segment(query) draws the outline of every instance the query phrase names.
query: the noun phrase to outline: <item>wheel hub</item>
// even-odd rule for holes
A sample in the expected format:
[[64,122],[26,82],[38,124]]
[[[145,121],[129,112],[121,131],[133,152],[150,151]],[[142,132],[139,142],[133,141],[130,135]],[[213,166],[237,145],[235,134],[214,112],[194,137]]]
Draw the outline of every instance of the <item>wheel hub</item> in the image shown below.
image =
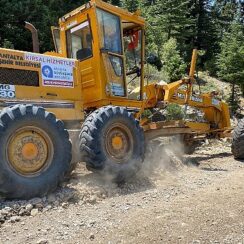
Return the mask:
[[123,163],[127,161],[131,157],[133,150],[133,139],[132,135],[130,131],[124,124],[120,123],[116,123],[110,128],[108,130],[105,137],[105,145],[108,156],[114,161],[118,163]]
[[33,143],[27,143],[23,146],[22,150],[22,154],[24,158],[28,160],[32,160],[37,157],[38,153],[38,149],[36,145]]
[[38,128],[32,127],[26,127],[18,130],[11,136],[8,142],[7,148],[7,152],[8,162],[16,172],[22,175],[34,175],[41,172],[47,168],[51,161],[53,148],[51,141],[49,137],[45,132]]
[[122,149],[123,145],[123,141],[122,137],[117,135],[118,136],[114,136],[112,139],[112,145],[115,150],[119,150]]

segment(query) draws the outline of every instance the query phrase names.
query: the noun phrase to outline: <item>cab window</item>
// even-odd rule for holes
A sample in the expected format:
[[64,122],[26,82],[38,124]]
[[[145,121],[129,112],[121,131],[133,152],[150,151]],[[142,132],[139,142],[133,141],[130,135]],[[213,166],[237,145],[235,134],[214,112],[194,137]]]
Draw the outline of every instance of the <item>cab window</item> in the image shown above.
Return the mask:
[[132,30],[134,29],[127,31],[124,32],[123,40],[124,38],[124,45],[126,61],[126,71],[129,72],[136,67],[140,69],[141,63],[141,45],[142,37],[141,30]]
[[97,15],[99,26],[100,34],[102,41],[101,45],[103,49],[107,50],[107,51],[119,54],[122,54],[121,30],[120,27],[120,18],[117,16],[107,12],[100,9],[97,9]]
[[89,23],[87,20],[79,25],[74,27],[67,31],[67,49],[68,57],[80,60],[84,60],[92,56],[92,41],[90,28]]

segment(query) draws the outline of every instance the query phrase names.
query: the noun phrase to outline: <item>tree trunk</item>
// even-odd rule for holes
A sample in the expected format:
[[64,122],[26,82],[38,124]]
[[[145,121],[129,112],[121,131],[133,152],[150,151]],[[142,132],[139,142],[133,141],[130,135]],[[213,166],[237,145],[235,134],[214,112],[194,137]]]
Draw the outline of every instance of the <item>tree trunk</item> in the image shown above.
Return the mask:
[[232,88],[231,101],[231,111],[233,115],[235,112],[235,84],[233,80],[232,84]]

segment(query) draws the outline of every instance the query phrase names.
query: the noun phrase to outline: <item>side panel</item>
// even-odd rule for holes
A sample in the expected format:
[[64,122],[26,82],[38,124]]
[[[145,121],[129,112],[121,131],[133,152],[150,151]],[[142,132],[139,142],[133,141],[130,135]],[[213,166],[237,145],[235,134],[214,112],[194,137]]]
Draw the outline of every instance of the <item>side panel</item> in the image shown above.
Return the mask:
[[69,120],[83,119],[82,108],[80,77],[77,67],[77,61],[70,59],[61,58],[39,54],[5,49],[0,48],[0,108],[13,105],[17,103],[30,103],[45,107],[48,110],[57,110],[58,116],[60,119]]

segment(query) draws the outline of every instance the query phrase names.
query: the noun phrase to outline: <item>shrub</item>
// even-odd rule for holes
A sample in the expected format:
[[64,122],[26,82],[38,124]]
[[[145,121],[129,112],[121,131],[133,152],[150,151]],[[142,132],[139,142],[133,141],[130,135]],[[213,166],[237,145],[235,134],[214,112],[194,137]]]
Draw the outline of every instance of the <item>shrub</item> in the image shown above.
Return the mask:
[[166,120],[170,121],[171,120],[180,120],[184,118],[184,114],[183,110],[181,106],[177,104],[169,104],[166,109]]

